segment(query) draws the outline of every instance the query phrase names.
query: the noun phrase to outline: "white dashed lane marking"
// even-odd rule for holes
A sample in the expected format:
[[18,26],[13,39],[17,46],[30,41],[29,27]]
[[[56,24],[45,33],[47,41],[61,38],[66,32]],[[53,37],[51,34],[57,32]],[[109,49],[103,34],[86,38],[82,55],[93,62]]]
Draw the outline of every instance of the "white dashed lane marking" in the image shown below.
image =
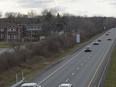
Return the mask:
[[83,66],[83,63],[80,65]]
[[76,69],[79,70],[79,67]]
[[64,82],[68,82],[70,80],[68,79]]
[[87,61],[85,58],[85,63]]
[[87,58],[90,59],[90,57]]
[[73,76],[75,73],[72,73]]

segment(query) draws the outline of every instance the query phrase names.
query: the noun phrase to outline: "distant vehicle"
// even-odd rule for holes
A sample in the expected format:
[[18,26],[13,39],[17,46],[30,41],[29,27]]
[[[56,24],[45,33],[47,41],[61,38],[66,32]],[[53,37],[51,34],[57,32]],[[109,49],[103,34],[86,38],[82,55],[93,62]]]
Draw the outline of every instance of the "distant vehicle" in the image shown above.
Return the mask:
[[91,50],[90,46],[86,46],[85,51],[86,52],[91,52]]
[[35,83],[25,83],[20,86],[22,87],[41,87],[41,86]]
[[62,84],[57,87],[73,87],[73,85],[68,83],[64,83],[66,84]]
[[101,42],[101,39],[98,39],[98,42]]
[[95,41],[94,40],[93,45],[99,45],[99,42]]
[[110,37],[108,37],[107,40],[112,40],[112,38]]
[[107,32],[106,35],[109,35]]

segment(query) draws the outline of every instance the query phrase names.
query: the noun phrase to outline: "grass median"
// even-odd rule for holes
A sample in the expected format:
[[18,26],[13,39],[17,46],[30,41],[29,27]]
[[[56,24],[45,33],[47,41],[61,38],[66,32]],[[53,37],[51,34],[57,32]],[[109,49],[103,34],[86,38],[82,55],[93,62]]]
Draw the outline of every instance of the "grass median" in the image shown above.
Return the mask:
[[109,66],[109,69],[108,74],[106,78],[105,85],[104,87],[116,87],[116,48],[115,48],[113,53],[111,57],[112,57],[111,62]]

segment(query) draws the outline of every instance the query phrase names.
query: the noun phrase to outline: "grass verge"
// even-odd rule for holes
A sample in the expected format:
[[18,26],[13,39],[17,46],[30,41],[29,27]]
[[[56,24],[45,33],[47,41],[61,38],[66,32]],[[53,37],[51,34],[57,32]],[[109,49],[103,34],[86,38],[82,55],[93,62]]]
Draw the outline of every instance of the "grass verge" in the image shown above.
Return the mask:
[[0,42],[0,48],[8,48],[12,47],[10,43],[4,42]]
[[116,47],[115,49],[111,57],[112,57],[111,62],[109,66],[109,69],[108,74],[106,78],[105,85],[104,87],[116,87]]

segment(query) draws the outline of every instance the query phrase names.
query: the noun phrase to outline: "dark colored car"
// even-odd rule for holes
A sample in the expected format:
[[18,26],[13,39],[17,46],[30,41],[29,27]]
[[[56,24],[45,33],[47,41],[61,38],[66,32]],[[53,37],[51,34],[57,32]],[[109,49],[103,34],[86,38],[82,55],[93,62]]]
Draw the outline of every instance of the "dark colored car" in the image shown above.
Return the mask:
[[101,42],[101,39],[98,39],[98,42]]
[[91,50],[90,46],[86,46],[85,51],[86,52],[91,52]]
[[107,32],[106,35],[109,35]]
[[113,39],[110,37],[106,39],[109,40],[109,41]]

